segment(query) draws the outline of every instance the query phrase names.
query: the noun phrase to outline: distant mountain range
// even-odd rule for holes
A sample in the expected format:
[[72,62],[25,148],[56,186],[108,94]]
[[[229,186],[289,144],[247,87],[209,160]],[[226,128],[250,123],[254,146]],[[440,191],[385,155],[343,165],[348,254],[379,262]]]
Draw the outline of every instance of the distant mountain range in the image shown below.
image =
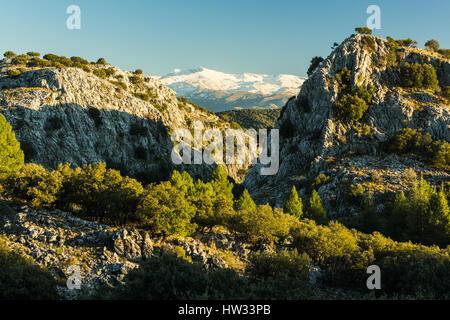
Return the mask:
[[175,69],[173,72],[159,78],[160,81],[175,91],[178,96],[184,96],[189,100],[197,104],[205,107],[212,111],[217,112],[243,108],[279,108],[283,106],[290,97],[298,94],[302,85],[306,78],[298,76],[282,74],[278,75],[271,75],[247,73],[239,74],[229,74],[222,72],[201,67],[197,68],[184,70]]

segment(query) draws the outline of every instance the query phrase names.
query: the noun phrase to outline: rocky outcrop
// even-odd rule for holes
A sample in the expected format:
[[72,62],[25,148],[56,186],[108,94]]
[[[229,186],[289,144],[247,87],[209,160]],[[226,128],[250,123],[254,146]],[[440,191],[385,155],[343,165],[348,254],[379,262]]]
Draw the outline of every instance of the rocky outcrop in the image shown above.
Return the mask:
[[[186,257],[203,264],[205,268],[224,268],[228,267],[227,263],[216,249],[192,238],[177,238],[161,242],[151,238],[148,232],[131,229],[116,229],[109,226],[81,219],[71,214],[59,210],[49,211],[38,211],[24,206],[15,208],[0,218],[0,239],[10,248],[16,252],[30,257],[38,264],[49,269],[56,279],[60,279],[65,283],[70,275],[68,271],[70,266],[79,266],[81,271],[81,286],[85,294],[93,294],[98,287],[102,285],[115,286],[123,281],[127,273],[138,267],[141,261],[154,258],[166,252],[180,253],[177,248],[184,250]],[[63,298],[72,298],[75,292],[62,285],[59,290]],[[237,251],[247,253],[243,246],[232,242]]]
[[[260,202],[269,200],[274,205],[281,206],[292,185],[296,185],[302,196],[311,185],[311,181],[320,174],[327,172],[333,176],[327,183],[333,183],[334,187],[321,186],[319,190],[330,216],[338,216],[350,211],[345,208],[339,198],[345,198],[346,185],[353,183],[333,174],[346,171],[353,172],[352,163],[362,162],[369,165],[383,164],[378,167],[397,172],[404,171],[404,166],[398,164],[409,160],[396,157],[387,157],[382,151],[382,146],[400,129],[407,127],[428,132],[437,140],[450,141],[450,109],[440,97],[427,91],[412,91],[400,89],[398,74],[395,70],[387,67],[388,44],[384,39],[363,35],[353,35],[336,48],[327,59],[323,61],[308,80],[304,83],[298,96],[287,103],[276,126],[278,128],[288,127],[290,133],[280,138],[280,168],[276,176],[259,176],[259,164],[251,169],[244,183],[254,198]],[[339,90],[335,75],[345,68],[351,71],[351,86],[372,85],[377,89],[372,102],[360,123],[370,129],[370,134],[363,134],[354,127],[343,125],[334,118],[333,106],[338,97]],[[448,85],[450,64],[448,60],[417,50],[405,49],[397,53],[401,62],[426,62],[438,68],[437,76],[441,86]],[[428,168],[434,177],[442,177],[436,182],[448,180],[449,174]],[[428,167],[416,158],[413,167],[421,168]],[[366,158],[354,158],[362,156]]]
[[[131,79],[136,75],[113,67],[115,75],[105,79],[101,79],[91,73],[75,68],[28,68],[17,77],[10,77],[5,74],[12,66],[6,58],[0,64],[0,111],[12,125],[26,155],[26,160],[54,170],[59,164],[68,162],[75,166],[98,162],[107,162],[110,167],[120,169],[123,174],[141,178],[146,181],[155,181],[167,178],[168,174],[174,169],[189,171],[193,176],[207,178],[213,169],[214,165],[189,165],[175,166],[171,160],[171,152],[173,145],[170,134],[175,128],[192,128],[195,121],[201,121],[205,127],[228,128],[229,124],[221,120],[215,115],[188,103],[179,101],[175,92],[153,77],[140,76],[142,83],[134,84]],[[229,165],[228,170],[230,175],[240,181],[238,171],[247,167]],[[151,92],[149,101],[142,100],[138,94]],[[127,89],[117,86],[118,78]]]

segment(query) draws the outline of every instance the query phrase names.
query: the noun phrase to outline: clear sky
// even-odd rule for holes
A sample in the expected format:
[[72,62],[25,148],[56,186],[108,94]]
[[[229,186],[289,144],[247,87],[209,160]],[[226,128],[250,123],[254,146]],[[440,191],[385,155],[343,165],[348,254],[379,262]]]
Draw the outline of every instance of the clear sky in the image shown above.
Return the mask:
[[[142,69],[148,75],[163,75],[178,67],[182,69],[202,66],[230,73],[248,72],[274,74],[281,73],[305,75],[311,58],[316,55],[327,56],[333,43],[340,42],[351,34],[356,26],[365,26],[368,15],[365,9],[373,3],[381,8],[381,29],[374,33],[397,38],[414,38],[422,47],[426,40],[433,38],[438,40],[443,48],[450,48],[450,1],[446,0],[370,0],[323,0],[317,1],[283,0],[131,0],[124,1],[112,0],[13,0],[0,0],[0,51],[12,50],[18,53],[33,51],[69,56],[80,56],[92,61],[104,56],[109,63],[128,70]],[[67,7],[73,4],[81,7],[81,30],[66,29]]]

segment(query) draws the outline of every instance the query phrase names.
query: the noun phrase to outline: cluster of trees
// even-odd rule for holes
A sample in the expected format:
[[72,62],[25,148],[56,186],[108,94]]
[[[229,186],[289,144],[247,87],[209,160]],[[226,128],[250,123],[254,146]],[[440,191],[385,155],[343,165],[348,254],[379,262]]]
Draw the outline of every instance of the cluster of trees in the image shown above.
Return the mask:
[[431,65],[427,64],[412,63],[404,62],[400,67],[400,74],[402,86],[412,88],[437,89],[438,83],[436,71]]
[[[197,231],[204,232],[221,225],[253,245],[283,243],[289,238],[293,240],[290,250],[253,255],[246,269],[246,275],[242,276],[231,270],[205,272],[201,267],[169,256],[144,262],[143,267],[130,273],[124,286],[110,294],[114,297],[157,298],[238,298],[243,297],[293,299],[303,298],[308,293],[307,274],[309,262],[313,262],[325,270],[324,283],[355,289],[364,289],[367,265],[378,264],[383,270],[383,293],[390,295],[415,295],[419,290],[422,297],[449,298],[450,286],[450,247],[444,249],[391,240],[376,232],[370,235],[348,228],[337,222],[322,221],[326,215],[317,192],[313,191],[305,210],[294,186],[288,196],[283,210],[266,205],[256,205],[246,190],[236,199],[233,194],[233,186],[222,167],[217,167],[209,182],[194,181],[189,174],[174,171],[169,181],[143,186],[136,180],[121,176],[118,171],[109,169],[102,163],[74,169],[62,164],[57,170],[49,171],[35,164],[23,165],[23,159],[8,129],[0,132],[2,150],[14,149],[9,158],[0,158],[3,175],[0,182],[2,195],[10,200],[30,202],[32,206],[40,208],[61,208],[88,217],[123,225],[131,224],[149,230],[156,235],[167,236],[175,234],[184,235]],[[395,200],[389,227],[394,237],[445,244],[448,239],[449,222],[448,205],[444,194],[421,180],[406,198],[402,193]],[[9,274],[19,269],[4,268]],[[20,276],[12,279],[27,279]],[[147,286],[149,280],[153,285]],[[43,281],[45,285],[52,283]]]
[[[87,72],[91,72],[91,66],[96,64],[105,65],[107,64],[104,58],[100,58],[97,62],[89,62],[85,59],[78,57],[74,56],[70,58],[63,56],[59,56],[51,53],[44,55],[41,59],[40,53],[36,52],[27,52],[26,54],[22,54],[18,55],[11,51],[4,52],[4,57],[11,60],[12,64],[17,66],[38,67],[44,68],[47,67],[58,67],[56,68],[72,67],[82,69]],[[99,69],[94,69],[97,73]]]
[[424,244],[431,245],[437,244],[444,247],[450,244],[450,211],[443,185],[439,190],[431,185],[422,178],[416,181],[411,191],[405,196],[403,191],[397,194],[393,203],[389,219],[387,225],[387,234],[394,239],[400,241],[406,241],[410,240]]
[[252,128],[256,130],[261,129],[268,129],[273,128],[280,115],[280,109],[243,109],[241,110],[233,110],[217,113],[218,116],[223,120],[230,123],[234,122],[238,124],[243,128],[248,129]]
[[410,128],[406,128],[398,131],[390,142],[389,140],[388,151],[399,153],[411,153],[425,158],[425,160],[439,168],[447,168],[450,164],[450,143],[443,141],[433,139],[430,133],[426,133],[424,134],[416,130]]
[[372,101],[376,90],[375,86],[369,85],[361,86],[357,87],[352,90],[351,71],[345,68],[336,74],[336,80],[340,96],[334,104],[333,109],[336,118],[346,123],[353,123],[360,120],[364,115]]

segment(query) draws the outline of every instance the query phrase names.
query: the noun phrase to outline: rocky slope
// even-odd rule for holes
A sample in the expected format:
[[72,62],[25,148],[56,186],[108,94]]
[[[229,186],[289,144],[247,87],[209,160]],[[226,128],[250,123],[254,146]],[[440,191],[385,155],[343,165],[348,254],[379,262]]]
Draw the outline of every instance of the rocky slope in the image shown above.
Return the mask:
[[175,70],[171,73],[159,78],[161,82],[176,91],[178,95],[183,96],[197,104],[208,107],[209,110],[216,112],[230,110],[237,108],[280,108],[291,97],[296,94],[303,83],[306,79],[299,76],[280,74],[282,75],[272,75],[245,73],[243,74],[229,74],[222,72],[201,67],[187,70]]
[[[286,104],[275,127],[282,128],[285,124],[291,129],[290,136],[280,138],[280,170],[276,176],[262,176],[258,174],[259,165],[253,168],[246,177],[245,185],[256,199],[281,206],[292,185],[296,185],[300,195],[304,196],[314,179],[321,173],[331,178],[317,186],[326,208],[330,216],[356,215],[357,209],[345,202],[349,184],[362,184],[366,191],[372,191],[375,197],[388,190],[397,191],[408,187],[398,182],[406,169],[412,169],[437,183],[450,180],[450,173],[429,166],[414,158],[389,155],[383,152],[383,145],[400,129],[407,127],[428,132],[437,140],[450,141],[450,109],[446,101],[437,95],[425,90],[408,90],[398,87],[399,82],[398,73],[387,67],[388,43],[383,39],[371,37],[375,40],[372,48],[367,45],[366,35],[353,35],[336,48],[303,85],[297,97]],[[365,135],[355,126],[345,126],[334,118],[333,105],[337,98],[339,91],[335,75],[345,68],[351,70],[351,84],[353,88],[363,85],[374,85],[376,90],[373,102],[361,120],[359,125],[371,129]],[[420,50],[404,48],[397,52],[398,62],[425,62],[437,68],[438,83],[443,87],[450,85],[450,64],[448,60]]]
[[[114,74],[102,79],[93,74],[77,68],[21,68],[22,73],[14,77],[8,76],[8,71],[15,69],[9,58],[0,62],[0,111],[12,125],[28,160],[54,169],[59,163],[69,162],[75,166],[102,161],[107,162],[111,167],[121,169],[122,173],[150,181],[164,179],[172,169],[188,170],[194,176],[207,177],[214,166],[190,166],[176,167],[172,164],[170,154],[173,147],[170,134],[174,128],[191,128],[196,120],[201,121],[205,127],[226,128],[230,125],[213,114],[187,102],[178,100],[175,92],[153,77],[138,75],[112,67]],[[228,166],[229,174],[237,180],[240,179],[238,172],[246,166]],[[95,68],[106,70],[110,65],[96,65]]]
[[235,241],[226,234],[214,234],[206,235],[198,240],[190,238],[173,238],[162,242],[157,239],[151,239],[149,233],[132,229],[119,229],[81,219],[71,214],[59,210],[49,211],[38,211],[24,206],[14,208],[0,217],[0,238],[8,247],[16,252],[32,258],[34,262],[50,271],[55,278],[62,281],[59,290],[62,298],[75,298],[78,290],[69,290],[65,285],[69,274],[68,269],[71,265],[81,266],[81,278],[83,294],[94,294],[96,289],[103,285],[115,286],[120,283],[128,272],[138,267],[142,260],[150,259],[166,252],[183,253],[183,257],[202,264],[207,268],[217,268],[236,267],[241,261],[245,261],[249,252],[248,245]]

